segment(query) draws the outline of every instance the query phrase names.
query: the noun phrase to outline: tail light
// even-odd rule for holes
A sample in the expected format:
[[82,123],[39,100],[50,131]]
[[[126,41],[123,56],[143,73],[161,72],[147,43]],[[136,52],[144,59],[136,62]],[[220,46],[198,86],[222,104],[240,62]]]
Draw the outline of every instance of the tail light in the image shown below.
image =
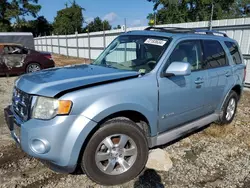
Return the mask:
[[53,59],[51,54],[46,55],[48,54],[45,55],[43,56],[50,60],[52,60]]

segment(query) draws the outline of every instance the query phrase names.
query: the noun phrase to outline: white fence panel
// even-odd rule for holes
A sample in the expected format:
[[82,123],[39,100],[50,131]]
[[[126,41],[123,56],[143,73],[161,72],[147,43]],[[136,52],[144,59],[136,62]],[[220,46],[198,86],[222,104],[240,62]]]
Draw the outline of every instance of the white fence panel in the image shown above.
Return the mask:
[[48,46],[48,50],[46,51],[52,52],[52,50],[51,46]]
[[245,82],[250,85],[250,59],[249,59],[245,61],[246,63],[247,68],[246,66],[246,71],[247,75],[246,73],[246,78]]
[[81,47],[88,47],[88,38],[79,38],[78,41],[78,46]]
[[66,48],[66,39],[64,38],[60,38],[59,40],[60,46],[65,46]]
[[77,49],[75,47],[74,49],[70,48],[68,50],[69,55],[68,53],[68,55],[73,57],[77,57]]
[[95,59],[101,54],[102,50],[98,50],[94,49],[95,50],[91,50],[91,59]]
[[77,42],[76,38],[69,38],[68,41],[68,47],[77,47]]
[[88,50],[86,49],[79,49],[79,57],[81,58],[85,58],[89,59],[89,57]]
[[59,47],[54,47],[53,45],[53,53],[58,54],[59,54]]
[[58,39],[57,38],[53,38],[52,40],[52,44],[55,45],[60,45],[58,43]]
[[241,49],[243,54],[248,54],[249,50],[249,46],[250,34],[250,30],[244,30],[242,33],[242,40],[240,44]]
[[46,39],[47,41],[47,45],[52,45],[51,40],[50,38]]
[[67,48],[63,47],[60,47],[60,51],[62,55],[67,55]]
[[89,46],[94,47],[103,47],[104,45],[103,36],[100,36],[96,37],[91,37],[90,39],[90,43],[91,45]]

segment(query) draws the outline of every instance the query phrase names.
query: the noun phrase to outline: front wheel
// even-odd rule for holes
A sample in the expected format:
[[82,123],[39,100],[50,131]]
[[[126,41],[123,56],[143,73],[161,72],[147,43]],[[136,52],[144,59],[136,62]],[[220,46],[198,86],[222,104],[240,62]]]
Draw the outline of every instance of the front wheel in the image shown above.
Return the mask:
[[148,148],[147,141],[145,135],[141,129],[137,125],[131,121],[127,120],[112,120],[107,122],[98,130],[94,134],[88,143],[85,149],[82,159],[81,166],[83,170],[89,178],[98,183],[104,185],[115,185],[124,183],[136,177],[144,168],[148,158]]

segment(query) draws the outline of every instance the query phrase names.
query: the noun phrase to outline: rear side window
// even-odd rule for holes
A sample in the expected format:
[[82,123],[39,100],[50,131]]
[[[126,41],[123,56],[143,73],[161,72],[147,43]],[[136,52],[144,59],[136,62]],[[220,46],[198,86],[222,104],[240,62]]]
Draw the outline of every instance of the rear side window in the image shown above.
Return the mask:
[[223,48],[219,42],[217,41],[209,40],[205,40],[203,41],[204,51],[204,69],[214,68],[221,67],[227,65],[227,60],[225,52]]
[[242,64],[242,61],[240,53],[238,47],[235,43],[226,41],[225,43],[229,50],[235,64]]

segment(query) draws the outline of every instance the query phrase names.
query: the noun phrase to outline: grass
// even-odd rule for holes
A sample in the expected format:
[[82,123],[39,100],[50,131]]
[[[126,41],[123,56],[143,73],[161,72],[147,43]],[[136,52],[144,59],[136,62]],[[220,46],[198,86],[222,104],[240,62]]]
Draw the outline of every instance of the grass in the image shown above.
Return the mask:
[[221,125],[213,124],[209,127],[206,129],[205,129],[203,133],[206,135],[211,136],[217,138],[222,138],[230,134],[234,134],[236,132],[236,128],[233,124],[232,122],[230,125]]

